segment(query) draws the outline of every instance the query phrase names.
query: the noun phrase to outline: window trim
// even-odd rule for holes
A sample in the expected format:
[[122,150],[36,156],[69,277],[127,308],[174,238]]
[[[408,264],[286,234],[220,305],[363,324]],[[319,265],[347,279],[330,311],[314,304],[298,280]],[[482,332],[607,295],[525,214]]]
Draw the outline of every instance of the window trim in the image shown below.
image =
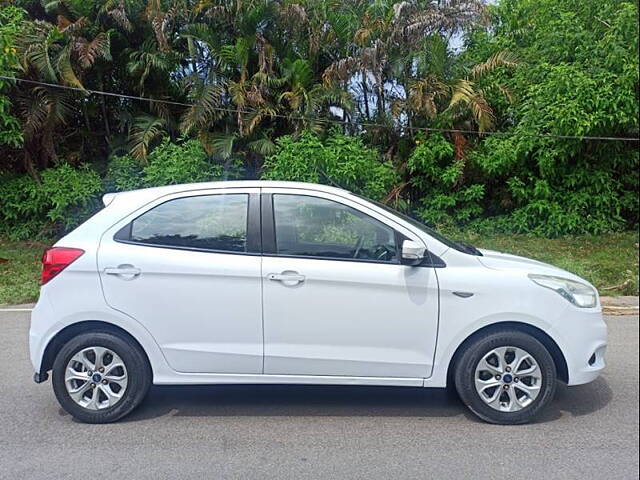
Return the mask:
[[[397,266],[402,265],[401,260],[401,244],[398,243],[398,239],[406,236],[394,228],[382,221],[357,208],[345,204],[334,199],[305,193],[289,192],[279,192],[261,193],[261,201],[262,225],[263,229],[262,236],[263,256],[286,258],[350,262]],[[273,204],[273,195],[304,196],[333,202],[358,212],[392,230],[394,234],[396,253],[395,261],[380,261],[372,259],[351,258],[337,257],[325,257],[305,255],[278,254],[277,250],[275,226],[275,210]]]
[[[130,245],[195,252],[239,255],[258,256],[262,254],[260,203],[259,193],[247,192],[237,191],[239,192],[216,192],[204,193],[196,195],[189,195],[177,196],[155,204],[127,222],[124,226],[117,230],[112,239],[116,242]],[[131,240],[132,228],[133,222],[157,207],[171,201],[187,198],[216,196],[217,195],[247,195],[247,221],[246,232],[245,251],[236,251],[174,245],[169,245],[143,242]]]

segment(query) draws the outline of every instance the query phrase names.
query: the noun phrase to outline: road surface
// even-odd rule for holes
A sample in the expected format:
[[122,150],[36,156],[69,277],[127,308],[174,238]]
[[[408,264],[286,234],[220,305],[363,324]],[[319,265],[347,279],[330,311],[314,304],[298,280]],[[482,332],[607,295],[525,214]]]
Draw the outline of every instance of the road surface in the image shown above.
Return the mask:
[[0,479],[164,479],[183,478],[216,479],[236,478],[279,479],[325,478],[372,479],[549,479],[638,478],[638,317],[607,317],[610,333],[607,371],[594,383],[579,387],[560,387],[555,401],[539,421],[531,425],[511,427],[488,425],[477,420],[455,399],[442,390],[378,387],[246,386],[153,387],[143,405],[130,416],[112,425],[87,425],[76,422],[58,406],[49,383],[33,384],[27,345],[29,312],[0,312]]

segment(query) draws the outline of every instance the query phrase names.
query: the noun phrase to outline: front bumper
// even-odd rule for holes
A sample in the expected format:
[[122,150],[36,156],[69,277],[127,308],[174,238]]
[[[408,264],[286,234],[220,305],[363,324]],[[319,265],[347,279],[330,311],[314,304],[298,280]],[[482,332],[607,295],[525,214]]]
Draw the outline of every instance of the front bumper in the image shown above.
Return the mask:
[[600,309],[583,310],[576,307],[570,306],[562,316],[556,321],[550,333],[552,337],[556,339],[565,357],[568,369],[568,385],[580,385],[594,381],[600,374],[605,367],[605,356],[607,345],[607,328]]

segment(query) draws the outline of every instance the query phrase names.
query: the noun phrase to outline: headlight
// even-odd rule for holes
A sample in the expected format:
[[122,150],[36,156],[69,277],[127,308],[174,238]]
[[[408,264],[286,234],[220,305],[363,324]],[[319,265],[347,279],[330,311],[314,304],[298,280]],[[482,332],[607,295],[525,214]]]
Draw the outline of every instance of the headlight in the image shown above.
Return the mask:
[[575,281],[560,277],[544,275],[528,274],[529,278],[537,284],[555,291],[571,303],[578,307],[585,308],[595,307],[597,303],[597,292],[589,285]]

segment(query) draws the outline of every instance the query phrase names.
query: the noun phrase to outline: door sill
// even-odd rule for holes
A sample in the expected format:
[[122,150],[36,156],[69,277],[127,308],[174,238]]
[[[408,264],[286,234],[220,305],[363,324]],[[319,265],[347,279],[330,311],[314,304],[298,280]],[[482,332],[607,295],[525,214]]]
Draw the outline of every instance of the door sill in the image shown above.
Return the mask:
[[245,374],[220,374],[198,373],[178,373],[155,375],[153,383],[159,385],[219,384],[305,384],[328,385],[365,385],[423,387],[425,378],[387,377],[373,377],[298,375]]

